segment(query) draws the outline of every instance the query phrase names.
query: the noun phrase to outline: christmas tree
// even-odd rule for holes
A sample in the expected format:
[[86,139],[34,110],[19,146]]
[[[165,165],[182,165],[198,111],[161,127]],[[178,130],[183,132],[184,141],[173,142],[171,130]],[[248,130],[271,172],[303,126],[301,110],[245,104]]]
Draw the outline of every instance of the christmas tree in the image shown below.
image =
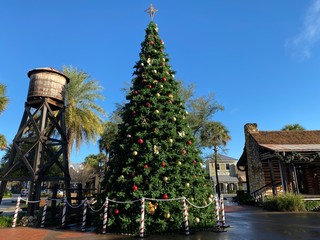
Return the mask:
[[[186,118],[187,112],[179,94],[179,85],[174,76],[175,72],[170,68],[168,55],[164,52],[165,48],[164,43],[159,36],[157,25],[151,20],[146,30],[145,40],[141,44],[140,60],[135,64],[131,88],[126,97],[127,101],[122,110],[122,117],[123,123],[119,125],[118,135],[114,145],[105,178],[105,195],[110,201],[108,224],[108,228],[122,232],[138,233],[141,219],[140,202],[136,200],[146,197],[144,226],[147,233],[181,231],[184,226],[183,206],[181,202],[181,197],[186,197],[188,203],[188,217],[190,229],[210,227],[214,225],[214,204],[209,205],[213,200],[213,189],[202,166],[203,162],[200,156],[200,151],[196,146],[196,141],[188,125]],[[204,208],[197,207],[208,206]]]

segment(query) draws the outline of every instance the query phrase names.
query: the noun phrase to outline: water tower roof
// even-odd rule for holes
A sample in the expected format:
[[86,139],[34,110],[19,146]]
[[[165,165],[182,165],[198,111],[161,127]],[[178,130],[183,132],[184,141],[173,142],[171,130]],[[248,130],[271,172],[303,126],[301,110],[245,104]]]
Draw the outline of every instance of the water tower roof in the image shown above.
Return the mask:
[[45,67],[43,68],[39,68],[33,69],[28,72],[28,76],[30,79],[31,74],[32,74],[36,72],[38,72],[47,71],[56,73],[66,78],[68,84],[70,81],[70,79],[65,75],[61,72],[51,67]]

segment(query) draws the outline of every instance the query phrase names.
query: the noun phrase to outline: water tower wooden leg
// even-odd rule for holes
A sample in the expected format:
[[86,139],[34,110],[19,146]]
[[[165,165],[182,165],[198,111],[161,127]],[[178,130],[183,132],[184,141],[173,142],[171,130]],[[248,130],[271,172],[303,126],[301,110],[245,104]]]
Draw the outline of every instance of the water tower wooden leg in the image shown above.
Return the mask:
[[6,189],[7,181],[1,181],[0,190],[0,204],[2,201],[2,199]]

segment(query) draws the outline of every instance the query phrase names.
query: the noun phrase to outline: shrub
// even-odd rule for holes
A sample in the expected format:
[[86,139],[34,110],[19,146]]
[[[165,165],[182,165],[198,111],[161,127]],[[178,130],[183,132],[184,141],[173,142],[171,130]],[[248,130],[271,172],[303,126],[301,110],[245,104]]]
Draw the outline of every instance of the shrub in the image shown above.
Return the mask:
[[0,227],[10,227],[12,226],[13,218],[12,216],[0,216]]
[[287,194],[283,194],[276,196],[267,197],[266,201],[263,203],[262,207],[267,210],[272,211],[283,211],[294,212],[305,211],[305,205],[303,201],[303,197],[301,195],[297,195],[290,193],[285,193]]
[[6,190],[3,197],[6,198],[11,198],[12,197],[12,193],[10,191]]
[[308,211],[320,211],[320,201],[305,201],[305,209]]
[[233,199],[234,201],[239,203],[240,204],[251,205],[255,205],[255,201],[254,197],[247,193],[242,193],[244,194],[239,194]]

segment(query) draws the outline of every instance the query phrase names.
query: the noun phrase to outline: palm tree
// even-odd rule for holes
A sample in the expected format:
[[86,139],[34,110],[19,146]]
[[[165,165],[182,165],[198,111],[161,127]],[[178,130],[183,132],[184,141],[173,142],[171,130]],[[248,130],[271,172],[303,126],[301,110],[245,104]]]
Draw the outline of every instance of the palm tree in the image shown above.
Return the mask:
[[102,116],[106,114],[103,109],[96,103],[96,100],[105,98],[98,92],[102,90],[102,87],[98,85],[98,81],[91,79],[87,73],[71,66],[67,67],[63,66],[63,73],[71,80],[67,86],[66,93],[67,104],[65,116],[66,116],[67,140],[68,141],[67,154],[69,160],[74,143],[78,152],[83,142],[89,143],[96,140],[99,135],[103,130],[103,121]]
[[[6,108],[8,103],[8,99],[6,95],[5,97],[6,87],[4,84],[0,84],[0,115]],[[7,144],[6,139],[4,135],[0,134],[0,150],[4,150],[5,149]]]
[[215,169],[216,177],[217,191],[219,199],[220,199],[220,187],[218,173],[218,149],[226,146],[228,141],[232,139],[231,138],[227,129],[221,122],[207,122],[201,131],[200,136],[200,141],[202,146],[207,147],[213,147],[214,153]]
[[9,100],[8,99],[6,95],[5,97],[6,90],[6,86],[4,84],[0,84],[0,114],[6,109],[7,105]]
[[110,161],[109,160],[109,156],[111,149],[111,147],[116,137],[118,128],[117,124],[113,122],[105,122],[104,125],[104,130],[100,137],[99,141],[99,148],[102,153],[104,150],[106,157],[106,162]]
[[299,124],[288,124],[284,126],[281,130],[282,131],[304,131],[305,129],[304,127]]
[[0,150],[5,150],[7,145],[7,143],[6,139],[4,135],[0,134]]

